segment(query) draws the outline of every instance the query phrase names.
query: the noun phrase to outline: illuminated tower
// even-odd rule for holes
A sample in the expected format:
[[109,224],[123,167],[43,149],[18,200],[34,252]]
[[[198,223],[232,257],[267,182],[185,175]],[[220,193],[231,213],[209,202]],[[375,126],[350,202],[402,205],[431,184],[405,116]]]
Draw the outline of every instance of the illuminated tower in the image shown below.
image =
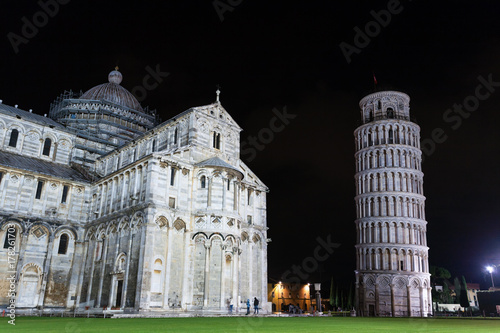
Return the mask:
[[355,222],[357,234],[356,254],[357,258],[356,277],[356,307],[361,316],[426,316],[432,312],[430,278],[428,262],[428,250],[426,238],[426,223],[424,210],[423,175],[421,168],[420,129],[418,125],[410,120],[409,107],[410,97],[404,93],[393,91],[381,91],[365,96],[360,102],[362,125],[355,130],[356,151],[355,155],[356,167],[356,202],[357,218]]

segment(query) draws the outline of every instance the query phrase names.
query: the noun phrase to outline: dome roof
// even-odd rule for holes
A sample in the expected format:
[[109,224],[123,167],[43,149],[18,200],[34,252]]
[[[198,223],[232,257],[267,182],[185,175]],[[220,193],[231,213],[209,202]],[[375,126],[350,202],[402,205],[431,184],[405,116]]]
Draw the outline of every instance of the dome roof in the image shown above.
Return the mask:
[[111,71],[108,76],[109,83],[105,83],[94,87],[85,92],[79,99],[98,100],[105,100],[128,108],[142,112],[143,110],[139,102],[127,89],[123,88],[120,84],[122,80],[122,74],[118,71],[118,67],[116,70]]
[[238,172],[241,176],[243,179],[243,172],[239,169],[225,162],[218,157],[213,157],[196,164],[196,166],[200,168],[205,167],[213,167],[224,168],[232,170]]

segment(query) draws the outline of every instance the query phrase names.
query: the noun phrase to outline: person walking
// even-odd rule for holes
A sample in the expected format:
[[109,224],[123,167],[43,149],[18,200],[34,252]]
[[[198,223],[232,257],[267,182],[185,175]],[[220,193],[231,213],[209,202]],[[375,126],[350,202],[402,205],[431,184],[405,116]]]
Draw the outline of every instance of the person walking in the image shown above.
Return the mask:
[[229,314],[232,314],[233,310],[233,301],[231,296],[229,299]]
[[259,307],[258,309],[259,304],[259,300],[255,297],[254,298],[254,314],[258,314],[258,311]]
[[250,301],[248,298],[246,303],[247,307],[247,311],[246,315],[250,314]]

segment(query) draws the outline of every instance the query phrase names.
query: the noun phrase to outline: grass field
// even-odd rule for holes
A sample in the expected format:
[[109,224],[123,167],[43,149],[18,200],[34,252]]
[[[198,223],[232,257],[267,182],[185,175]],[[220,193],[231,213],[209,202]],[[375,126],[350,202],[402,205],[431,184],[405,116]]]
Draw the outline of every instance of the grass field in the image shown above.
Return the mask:
[[0,332],[63,332],[68,333],[91,332],[190,332],[285,332],[289,333],[298,332],[354,332],[358,333],[371,332],[396,332],[400,333],[409,332],[472,332],[476,333],[485,332],[500,332],[500,320],[490,319],[435,319],[413,318],[367,318],[303,317],[299,318],[295,317],[270,318],[258,317],[204,318],[176,318],[148,319],[144,318],[126,319],[106,319],[27,317],[16,317],[15,326],[7,324],[7,318],[1,318],[0,325]]

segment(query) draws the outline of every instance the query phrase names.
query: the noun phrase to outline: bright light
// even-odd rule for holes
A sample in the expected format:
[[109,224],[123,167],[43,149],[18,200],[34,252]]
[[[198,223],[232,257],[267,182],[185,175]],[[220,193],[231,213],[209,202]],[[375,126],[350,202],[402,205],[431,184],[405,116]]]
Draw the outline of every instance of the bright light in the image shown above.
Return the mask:
[[492,266],[487,266],[486,268],[489,273],[492,273],[494,269],[493,268]]

